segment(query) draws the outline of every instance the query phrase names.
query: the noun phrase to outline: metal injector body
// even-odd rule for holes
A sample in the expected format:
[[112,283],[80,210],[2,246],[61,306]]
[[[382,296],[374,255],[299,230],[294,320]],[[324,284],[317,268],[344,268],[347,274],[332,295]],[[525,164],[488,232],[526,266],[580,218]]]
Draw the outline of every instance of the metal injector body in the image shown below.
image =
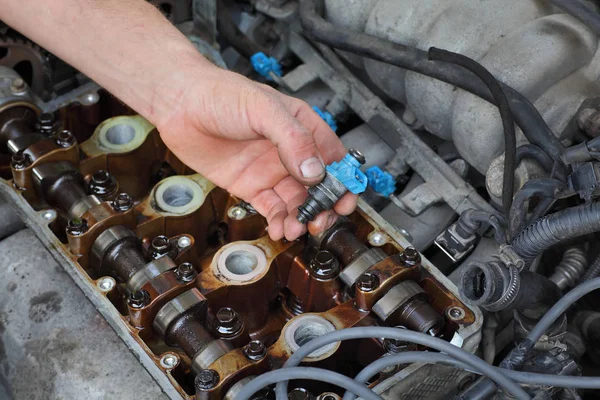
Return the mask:
[[365,162],[365,158],[358,150],[350,149],[348,153],[343,159],[338,162],[334,162],[326,166],[326,171],[324,179],[318,184],[309,188],[308,191],[309,195],[305,201],[298,209],[297,220],[304,224],[313,220],[321,212],[332,209],[335,203],[348,191],[355,194],[359,194],[365,191],[368,181],[367,176],[359,169]]

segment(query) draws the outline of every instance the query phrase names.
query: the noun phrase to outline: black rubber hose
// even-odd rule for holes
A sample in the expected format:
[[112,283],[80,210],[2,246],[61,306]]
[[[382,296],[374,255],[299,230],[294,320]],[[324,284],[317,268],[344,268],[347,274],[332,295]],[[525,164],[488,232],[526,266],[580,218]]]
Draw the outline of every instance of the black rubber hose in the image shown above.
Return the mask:
[[530,144],[526,144],[518,147],[516,154],[516,162],[517,168],[524,159],[531,159],[535,161],[547,172],[551,172],[553,167],[553,162],[547,154],[541,149],[537,146]]
[[517,254],[524,260],[528,267],[538,255],[545,250],[561,241],[600,231],[600,203],[594,202],[566,209],[547,216],[534,223],[528,227],[513,240],[512,245]]
[[[346,51],[422,74],[442,81],[458,87],[479,97],[493,104],[494,98],[486,85],[471,72],[455,65],[429,60],[427,52],[362,33],[340,28],[324,20],[318,13],[320,0],[300,0],[300,16],[303,30],[308,37],[337,49]],[[554,135],[535,107],[521,94],[503,83],[500,83],[510,103],[511,110],[516,121],[530,143],[534,144],[542,149],[554,160],[560,159],[564,147]]]
[[600,15],[595,10],[591,8],[583,2],[578,0],[550,0],[550,2],[583,23],[597,34],[600,34]]
[[228,0],[220,0],[217,6],[217,29],[219,33],[231,47],[236,50],[239,54],[248,59],[258,52],[265,52],[265,50],[241,31],[235,23],[229,13],[230,5]]
[[526,217],[530,200],[535,197],[540,197],[543,199],[555,199],[555,195],[560,191],[565,189],[565,184],[557,180],[546,178],[541,178],[528,181],[523,186],[517,193],[514,198],[512,206],[509,215],[509,241],[516,237],[526,226]]
[[463,55],[432,47],[428,51],[428,56],[430,60],[440,61],[460,66],[470,71],[479,77],[488,88],[492,95],[498,108],[501,118],[503,126],[505,147],[505,153],[503,179],[503,189],[502,200],[506,215],[508,216],[510,212],[513,199],[515,177],[517,147],[514,123],[509,102],[504,91],[494,76],[479,63]]

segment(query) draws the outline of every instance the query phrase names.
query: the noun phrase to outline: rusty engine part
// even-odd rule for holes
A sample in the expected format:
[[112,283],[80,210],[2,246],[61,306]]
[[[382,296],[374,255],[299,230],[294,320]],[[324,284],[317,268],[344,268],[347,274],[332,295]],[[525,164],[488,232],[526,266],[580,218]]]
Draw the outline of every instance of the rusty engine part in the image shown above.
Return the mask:
[[[93,132],[73,132],[67,130],[70,119],[40,112],[27,96],[27,86],[21,97],[5,103],[0,110],[0,149],[10,163],[2,167],[11,174],[0,186],[27,215],[53,210],[55,217],[40,228],[91,297],[105,305],[105,316],[120,329],[125,339],[172,398],[231,399],[252,378],[282,365],[300,346],[327,332],[355,326],[383,325],[403,327],[461,343],[468,350],[473,350],[473,342],[481,324],[481,313],[459,301],[454,287],[396,231],[361,201],[358,210],[318,237],[303,237],[296,241],[272,241],[266,233],[266,221],[249,206],[186,167],[167,150],[154,127],[138,115],[119,115],[103,120],[87,121],[98,126]],[[350,374],[386,353],[412,347],[402,343],[367,339],[327,346],[309,355],[305,362],[325,366],[343,362]],[[324,384],[310,389],[332,398],[342,394],[335,386]],[[170,174],[151,175],[159,167]],[[460,316],[449,317],[449,310],[460,310]],[[306,389],[298,387],[289,389],[298,394]],[[18,76],[4,84],[14,86]],[[383,375],[374,385],[390,375]]]

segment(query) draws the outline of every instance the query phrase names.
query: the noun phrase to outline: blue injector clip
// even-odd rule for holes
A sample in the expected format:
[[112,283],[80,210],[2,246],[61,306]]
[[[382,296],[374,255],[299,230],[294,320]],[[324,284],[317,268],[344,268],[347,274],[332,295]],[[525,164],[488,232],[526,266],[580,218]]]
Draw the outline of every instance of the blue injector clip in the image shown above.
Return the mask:
[[268,80],[273,80],[271,74],[273,74],[280,77],[282,74],[282,70],[281,66],[277,60],[273,57],[268,57],[264,52],[259,52],[250,57],[250,61],[255,71],[260,75]]
[[[360,170],[361,165],[364,163],[364,157],[359,153],[360,156],[353,154],[351,150],[343,159],[338,162],[334,162],[326,166],[326,171],[343,184],[351,192],[355,194],[363,193],[366,189],[368,182],[367,175]],[[361,157],[362,157],[362,163],[361,162]]]
[[373,166],[366,170],[366,175],[368,178],[368,185],[377,193],[383,196],[387,197],[394,193],[396,188],[396,184],[394,179],[391,174],[382,170],[377,166]]
[[334,132],[336,132],[338,128],[337,123],[335,119],[332,114],[327,111],[322,111],[319,107],[315,106],[312,106],[313,110],[325,121]]

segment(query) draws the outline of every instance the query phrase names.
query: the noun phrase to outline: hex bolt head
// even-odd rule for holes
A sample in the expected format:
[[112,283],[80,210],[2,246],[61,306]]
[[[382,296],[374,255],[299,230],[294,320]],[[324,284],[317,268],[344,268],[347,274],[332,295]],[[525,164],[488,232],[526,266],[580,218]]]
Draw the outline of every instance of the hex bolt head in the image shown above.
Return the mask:
[[66,227],[66,231],[69,235],[76,236],[80,236],[86,232],[88,228],[88,225],[86,220],[82,218],[74,218],[68,222]]
[[20,94],[25,92],[27,86],[26,85],[25,81],[21,78],[20,77],[14,79],[11,84],[11,92],[14,94]]
[[111,174],[104,170],[97,170],[91,177],[88,187],[90,193],[98,196],[102,198],[108,197],[116,191],[117,187],[117,183],[115,178]]
[[56,119],[54,113],[42,113],[38,118],[38,130],[43,134],[50,136],[54,135],[58,131],[60,127],[60,121]]
[[14,154],[13,155],[11,161],[11,166],[16,170],[21,170],[26,168],[30,165],[32,161],[30,156],[27,154],[23,153],[23,151],[20,151]]
[[402,260],[408,265],[415,265],[420,262],[421,258],[420,254],[419,253],[415,248],[411,247],[407,247],[404,251],[401,256]]
[[61,132],[56,135],[56,142],[59,146],[63,148],[67,148],[75,144],[76,143],[76,139],[75,138],[70,131],[66,130],[62,130]]
[[358,289],[364,292],[370,292],[375,290],[379,287],[380,281],[378,276],[374,274],[369,272],[364,272],[358,279],[356,283]]
[[242,322],[239,316],[232,308],[226,307],[222,307],[217,311],[216,315],[216,333],[222,338],[229,338],[233,337],[237,335],[242,331],[244,327]]
[[197,274],[192,264],[187,262],[181,264],[176,268],[175,273],[176,277],[180,282],[187,283],[193,281]]
[[131,308],[138,309],[142,308],[150,303],[150,297],[149,293],[145,290],[138,290],[138,291],[131,293],[128,299],[128,303]]
[[258,340],[253,340],[248,343],[244,348],[244,353],[247,358],[253,361],[258,361],[262,359],[266,356],[267,351],[266,347],[262,341]]
[[119,193],[113,201],[112,204],[113,207],[116,211],[125,212],[129,210],[133,207],[133,200],[129,194],[125,193]]
[[168,254],[172,247],[168,237],[163,235],[159,235],[152,240],[151,245],[151,250],[152,258],[156,259]]
[[322,250],[317,253],[315,257],[309,264],[309,269],[312,276],[317,279],[331,279],[338,275],[340,270],[339,263],[335,257],[330,251]]
[[353,157],[362,165],[364,165],[366,161],[366,160],[363,154],[359,151],[355,149],[349,149],[348,153]]
[[196,377],[194,382],[195,386],[198,391],[205,391],[209,390],[213,388],[218,384],[220,379],[219,375],[216,370],[208,369],[204,369],[199,372]]

